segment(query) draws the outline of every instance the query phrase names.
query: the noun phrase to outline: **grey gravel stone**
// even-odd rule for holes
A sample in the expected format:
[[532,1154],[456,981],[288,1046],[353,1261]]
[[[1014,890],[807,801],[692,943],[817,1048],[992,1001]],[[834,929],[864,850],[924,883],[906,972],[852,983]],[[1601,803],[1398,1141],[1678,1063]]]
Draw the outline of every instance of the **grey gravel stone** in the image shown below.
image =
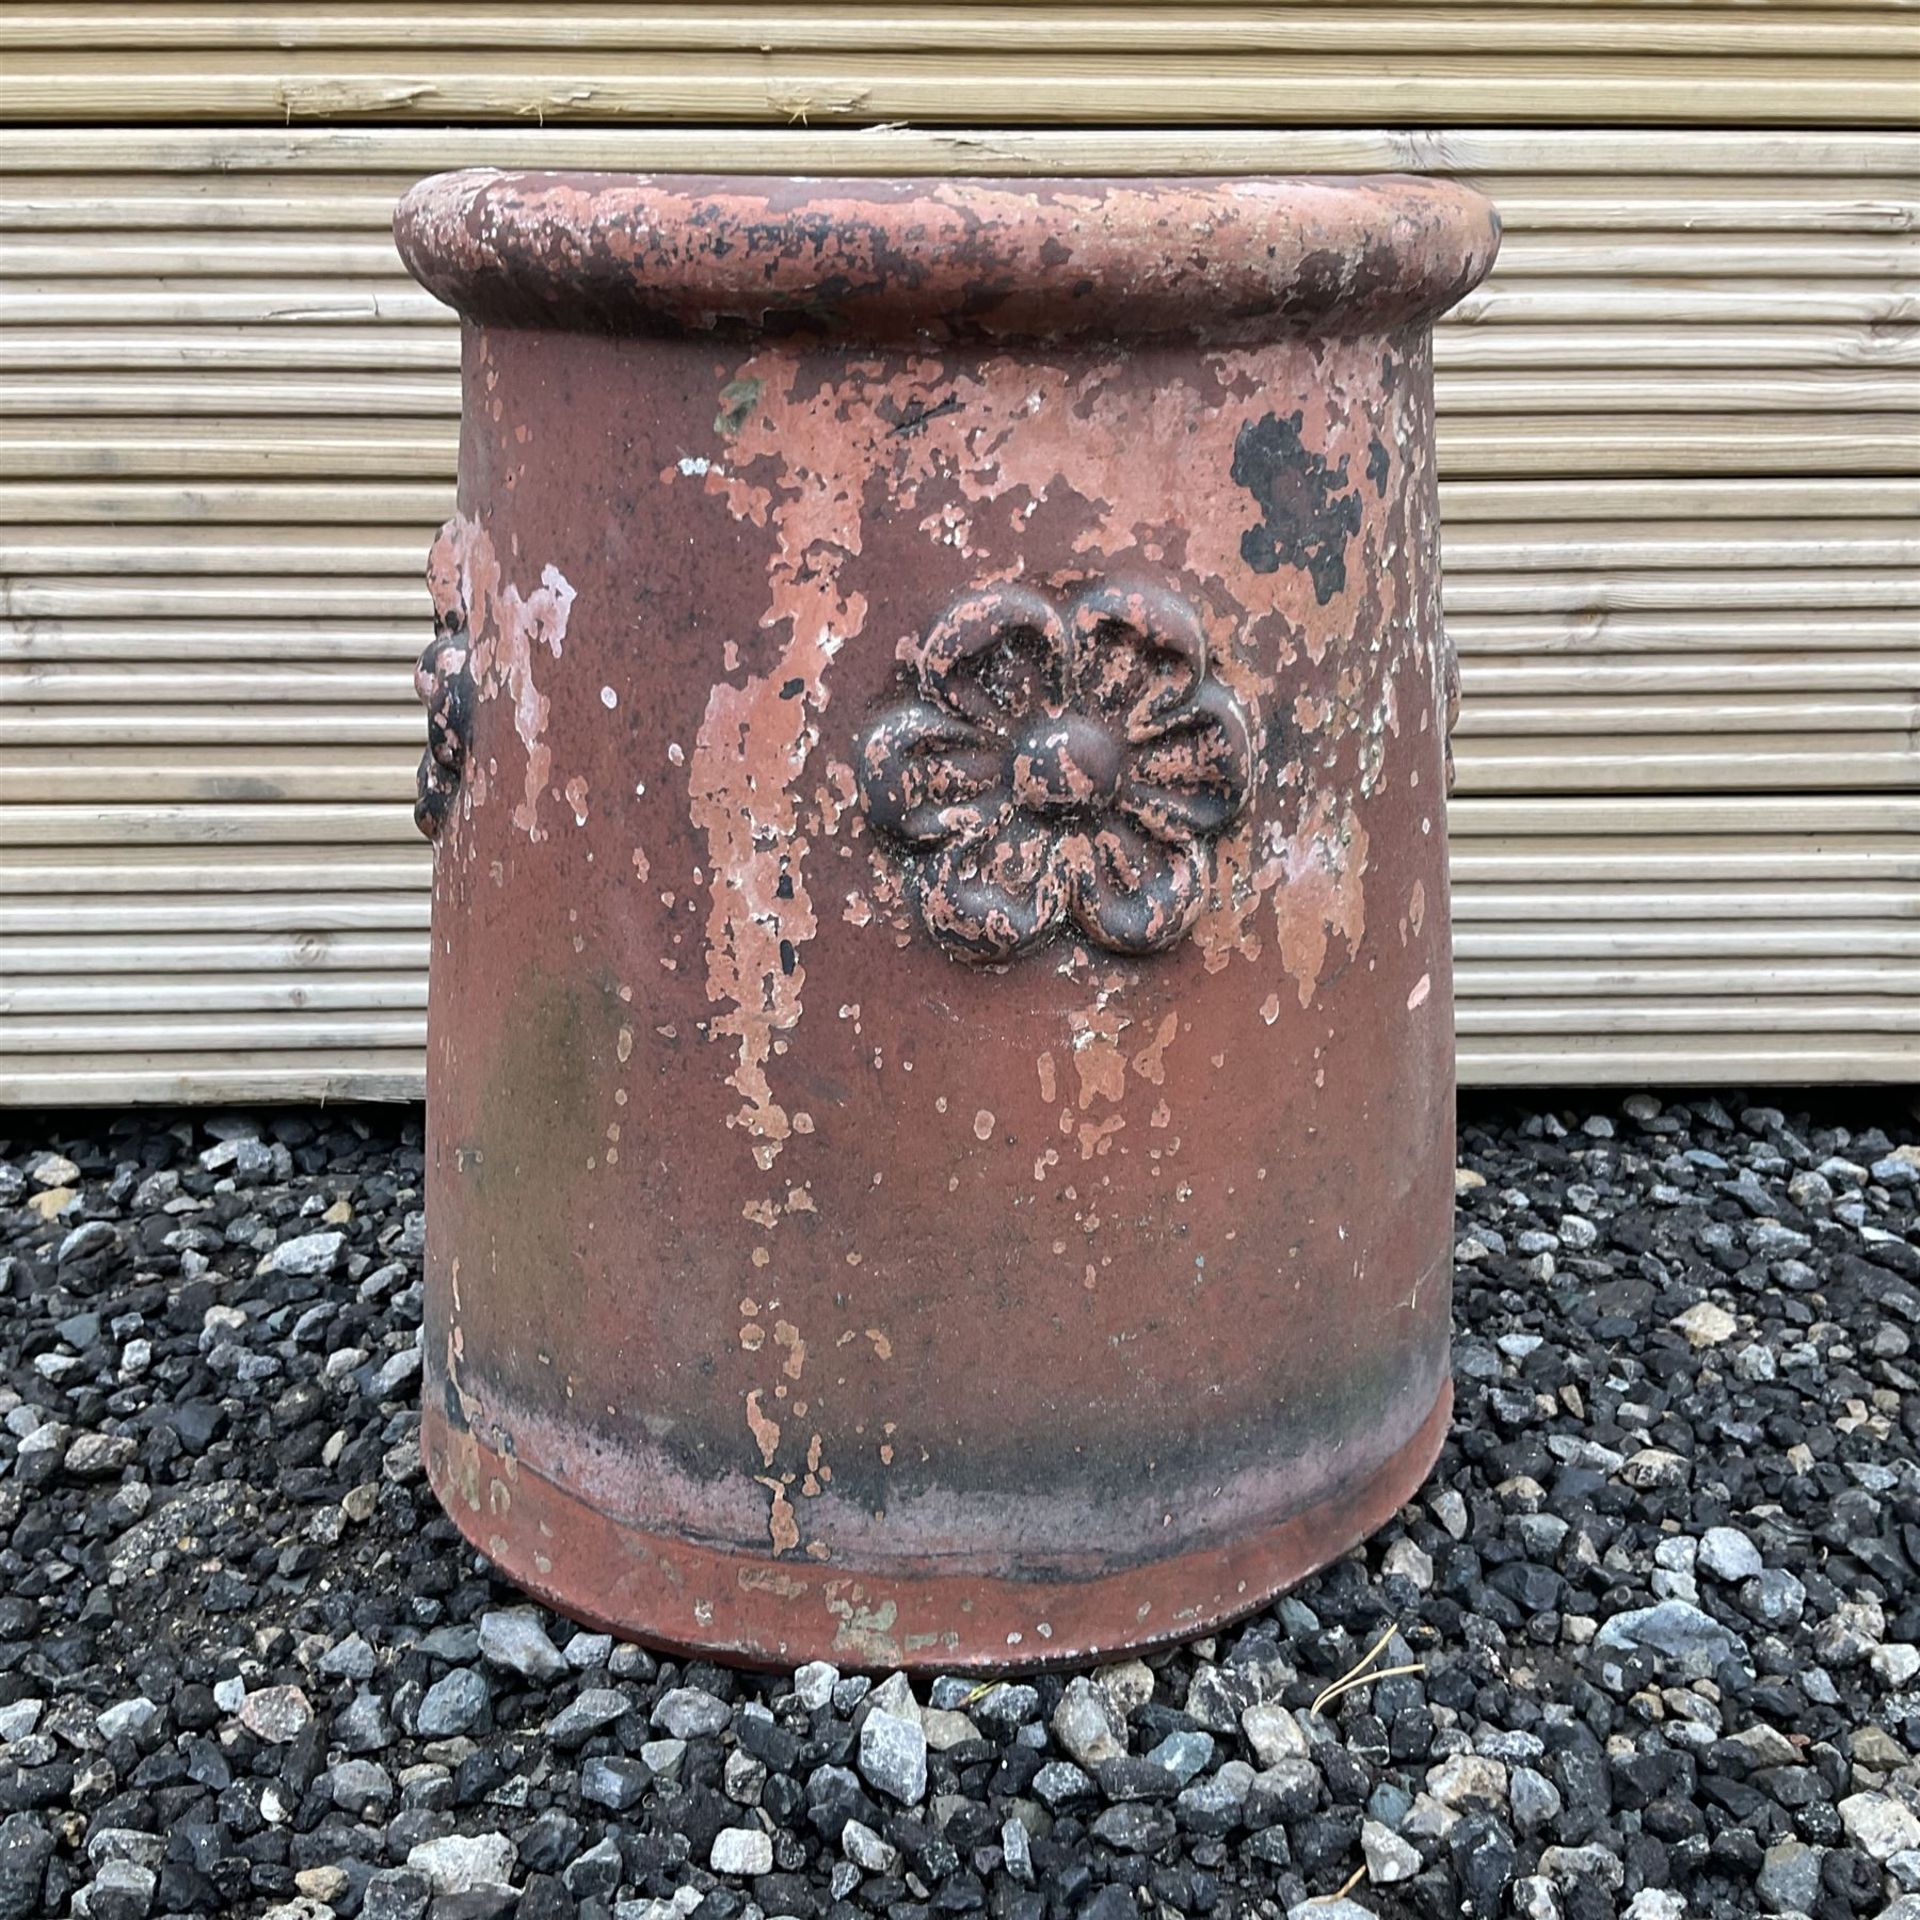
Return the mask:
[[270,1744],[284,1744],[296,1738],[313,1720],[313,1709],[304,1691],[297,1686],[281,1685],[248,1692],[237,1711],[241,1724],[258,1738]]
[[431,1686],[420,1703],[417,1718],[418,1730],[423,1738],[440,1739],[468,1732],[485,1716],[490,1704],[490,1691],[483,1676],[472,1668],[454,1668]]
[[1722,1662],[1734,1657],[1738,1649],[1731,1632],[1697,1607],[1680,1600],[1664,1600],[1651,1607],[1620,1612],[1603,1621],[1595,1644],[1626,1651],[1645,1650],[1658,1655],[1672,1671],[1687,1678],[1708,1679]]
[[917,1805],[926,1795],[928,1773],[926,1736],[917,1722],[884,1710],[870,1710],[860,1730],[857,1767],[864,1780],[903,1805]]
[[626,1696],[615,1690],[603,1688],[586,1688],[546,1723],[545,1736],[550,1743],[564,1751],[576,1748],[601,1729],[620,1717],[628,1708]]
[[384,1869],[375,1873],[365,1883],[359,1920],[425,1920],[433,1894],[432,1886],[424,1874],[403,1867]]
[[1528,1765],[1513,1768],[1508,1782],[1510,1809],[1516,1829],[1523,1834],[1531,1834],[1549,1826],[1560,1815],[1563,1805],[1562,1796],[1549,1778]]
[[79,1920],[142,1920],[150,1912],[157,1884],[157,1875],[151,1868],[126,1860],[111,1860],[100,1867],[89,1884],[74,1898],[73,1911]]
[[1826,1851],[1789,1838],[1767,1848],[1755,1883],[1763,1911],[1774,1914],[1811,1913],[1821,1896],[1821,1868]]
[[651,1723],[672,1737],[687,1740],[717,1734],[725,1730],[731,1722],[732,1713],[728,1703],[699,1688],[677,1687],[664,1694],[652,1710]]
[[367,1817],[390,1803],[396,1791],[392,1777],[384,1766],[363,1759],[345,1758],[329,1769],[329,1788],[334,1805],[357,1817]]
[[[424,1158],[415,1117],[335,1114],[119,1115],[65,1151],[74,1178],[37,1212],[18,1206],[49,1137],[24,1118],[0,1172],[0,1535],[15,1573],[0,1602],[0,1920],[142,1904],[142,1886],[92,1885],[109,1866],[154,1874],[151,1920],[702,1920],[698,1912],[952,1920],[1149,1920],[1158,1912],[1276,1918],[1363,1870],[1347,1906],[1400,1920],[1738,1920],[1794,1903],[1810,1920],[1920,1919],[1920,1865],[1911,1438],[1920,1386],[1920,1189],[1904,1123],[1854,1124],[1840,1095],[1812,1115],[1701,1094],[1562,1111],[1463,1108],[1457,1194],[1458,1433],[1416,1505],[1245,1623],[1086,1674],[1102,1712],[1082,1722],[1083,1767],[1050,1722],[1085,1705],[1075,1666],[1031,1684],[948,1674],[736,1673],[555,1625],[460,1546],[422,1475],[417,1418]],[[449,1893],[402,1865],[418,1848],[486,1846],[495,1877]],[[900,1801],[861,1752],[914,1727],[926,1776]],[[1392,1620],[1375,1665],[1419,1669],[1365,1682],[1316,1715],[1305,1703],[1359,1660]],[[714,1881],[709,1864],[720,1832],[744,1832],[768,1871]],[[445,1704],[478,1681],[492,1698],[464,1730]]]
[[592,1757],[583,1763],[580,1772],[580,1792],[583,1799],[618,1813],[626,1812],[639,1804],[652,1778],[651,1771],[643,1760],[613,1755]]

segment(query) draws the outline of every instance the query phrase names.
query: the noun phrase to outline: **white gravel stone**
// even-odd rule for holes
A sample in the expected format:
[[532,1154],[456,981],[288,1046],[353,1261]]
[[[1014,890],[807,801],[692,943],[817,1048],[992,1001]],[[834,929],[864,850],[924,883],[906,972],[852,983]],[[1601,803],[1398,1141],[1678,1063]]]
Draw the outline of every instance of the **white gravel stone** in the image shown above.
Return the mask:
[[1875,1676],[1886,1688],[1897,1690],[1905,1689],[1920,1673],[1920,1649],[1909,1643],[1888,1643],[1874,1649],[1868,1656],[1868,1666]]
[[773,1847],[771,1837],[760,1828],[726,1828],[715,1835],[708,1864],[714,1873],[738,1877],[749,1877],[770,1873],[773,1865]]
[[1692,1468],[1686,1458],[1668,1449],[1650,1447],[1641,1449],[1628,1457],[1619,1469],[1618,1477],[1637,1491],[1674,1488],[1686,1485]]
[[1155,1690],[1154,1674],[1144,1661],[1134,1659],[1100,1668],[1092,1676],[1094,1685],[1104,1697],[1116,1717],[1123,1722],[1151,1701]]
[[1670,1890],[1649,1887],[1636,1893],[1624,1911],[1622,1920],[1683,1920],[1687,1912],[1687,1903],[1684,1897]]
[[1506,1807],[1509,1795],[1508,1767],[1502,1762],[1475,1754],[1454,1754],[1428,1770],[1425,1779],[1426,1791],[1442,1805],[1459,1812],[1476,1809],[1500,1811]]
[[1125,1754],[1126,1746],[1123,1728],[1117,1724],[1106,1698],[1084,1675],[1070,1680],[1050,1723],[1055,1740],[1077,1763],[1090,1770]]
[[793,1686],[796,1697],[810,1712],[827,1707],[840,1677],[838,1669],[829,1663],[816,1661],[807,1663],[796,1670],[793,1677]]
[[1563,1909],[1551,1881],[1540,1875],[1529,1875],[1516,1880],[1511,1887],[1509,1898],[1516,1920],[1562,1920]]
[[1840,1801],[1837,1812],[1850,1839],[1878,1862],[1885,1863],[1893,1854],[1920,1846],[1920,1820],[1899,1801],[1884,1793],[1860,1792]]
[[408,1852],[406,1865],[426,1877],[437,1894],[458,1895],[483,1887],[510,1885],[517,1858],[515,1844],[502,1832],[489,1832],[474,1836],[450,1835],[417,1844]]
[[1241,1717],[1242,1730],[1261,1766],[1270,1767],[1284,1760],[1308,1758],[1311,1742],[1290,1710],[1276,1702],[1265,1702],[1246,1708]]
[[1721,1581],[1733,1583],[1747,1579],[1763,1571],[1763,1561],[1758,1549],[1745,1533],[1730,1526],[1709,1527],[1700,1539],[1698,1564]]
[[1685,1336],[1692,1347],[1702,1349],[1722,1344],[1733,1338],[1738,1330],[1738,1322],[1734,1315],[1710,1301],[1701,1301],[1675,1317],[1671,1324]]
[[329,1230],[301,1236],[282,1242],[263,1257],[256,1267],[256,1276],[286,1275],[300,1277],[323,1277],[332,1271],[342,1252],[346,1236],[338,1230]]
[[159,1711],[155,1702],[144,1696],[136,1696],[116,1703],[103,1710],[96,1718],[95,1724],[101,1735],[109,1741],[123,1734],[136,1736],[153,1722]]
[[1387,1549],[1382,1560],[1382,1575],[1403,1577],[1421,1591],[1431,1590],[1435,1572],[1432,1557],[1409,1538],[1395,1540]]
[[898,1849],[869,1827],[857,1820],[848,1820],[842,1834],[842,1849],[846,1857],[866,1873],[890,1874],[898,1864],[900,1857]]
[[1411,1878],[1419,1872],[1422,1864],[1418,1850],[1379,1821],[1365,1820],[1361,1829],[1361,1848],[1367,1863],[1370,1882],[1376,1884],[1391,1884]]

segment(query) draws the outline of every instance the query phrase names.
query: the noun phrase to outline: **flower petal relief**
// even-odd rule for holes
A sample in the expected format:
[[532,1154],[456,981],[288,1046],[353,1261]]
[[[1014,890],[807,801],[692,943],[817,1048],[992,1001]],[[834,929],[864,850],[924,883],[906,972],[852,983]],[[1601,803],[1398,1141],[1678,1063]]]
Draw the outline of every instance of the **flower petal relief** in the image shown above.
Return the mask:
[[951,605],[910,652],[913,691],[870,719],[854,758],[861,804],[871,825],[901,852],[921,918],[938,942],[963,959],[1006,961],[1068,925],[1101,948],[1134,956],[1164,950],[1185,937],[1205,907],[1212,886],[1213,843],[1245,809],[1255,780],[1255,723],[1242,699],[1210,672],[1204,628],[1194,607],[1161,587],[1108,583],[1087,589],[1063,609],[1031,588],[1000,582],[970,591]]

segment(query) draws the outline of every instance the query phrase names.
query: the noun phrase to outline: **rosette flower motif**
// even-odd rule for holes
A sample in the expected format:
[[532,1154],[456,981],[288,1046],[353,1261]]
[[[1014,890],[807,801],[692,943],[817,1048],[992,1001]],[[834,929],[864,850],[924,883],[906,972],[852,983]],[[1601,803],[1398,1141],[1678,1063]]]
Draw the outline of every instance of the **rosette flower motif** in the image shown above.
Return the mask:
[[1069,924],[1102,949],[1137,955],[1166,949],[1188,933],[1208,901],[1214,841],[1245,809],[1254,781],[1254,724],[1240,697],[1210,673],[1205,631],[1193,607],[1161,588],[1107,584],[1088,589],[1062,611],[1033,589],[994,583],[962,596],[931,628],[908,658],[915,691],[871,718],[857,745],[856,772],[861,805],[874,828],[902,851],[922,919],[938,942],[960,956],[985,961],[1007,960]]

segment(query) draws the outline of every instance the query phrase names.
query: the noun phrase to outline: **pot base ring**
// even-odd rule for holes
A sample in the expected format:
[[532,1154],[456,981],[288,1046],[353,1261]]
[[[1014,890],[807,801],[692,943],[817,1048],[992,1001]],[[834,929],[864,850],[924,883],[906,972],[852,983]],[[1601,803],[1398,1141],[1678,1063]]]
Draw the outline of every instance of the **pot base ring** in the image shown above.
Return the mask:
[[[875,1573],[808,1560],[744,1560],[742,1554],[647,1531],[607,1515],[522,1461],[494,1451],[476,1432],[455,1427],[430,1393],[423,1411],[422,1448],[429,1483],[465,1538],[515,1584],[574,1621],[673,1653],[779,1669],[822,1658],[847,1669],[1007,1673],[1098,1660],[1197,1636],[1256,1610],[1381,1527],[1426,1479],[1447,1433],[1453,1398],[1450,1379],[1410,1438],[1359,1481],[1338,1487],[1317,1504],[1239,1539],[1076,1580],[984,1577],[977,1573]],[[511,1526],[494,1516],[469,1494],[478,1485],[510,1488]]]

